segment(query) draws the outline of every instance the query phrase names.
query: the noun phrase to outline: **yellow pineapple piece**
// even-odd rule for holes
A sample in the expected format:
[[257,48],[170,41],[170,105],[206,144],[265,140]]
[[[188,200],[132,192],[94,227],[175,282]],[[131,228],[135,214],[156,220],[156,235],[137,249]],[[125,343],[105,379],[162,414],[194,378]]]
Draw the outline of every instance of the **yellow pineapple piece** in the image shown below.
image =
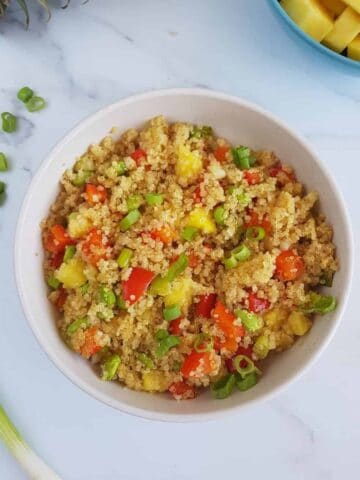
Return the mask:
[[360,32],[360,14],[354,11],[351,7],[347,7],[341,15],[337,18],[335,22],[334,27],[330,33],[324,38],[323,43],[328,47],[339,53],[343,51]]
[[360,13],[360,0],[343,0],[344,3],[353,8],[356,12]]
[[81,259],[74,257],[67,262],[63,262],[60,267],[55,273],[55,278],[61,282],[65,288],[76,288],[82,286],[87,280],[87,279],[84,273],[84,268],[85,266]]
[[87,217],[80,213],[73,212],[69,215],[68,220],[68,232],[71,238],[76,239],[82,237],[88,233],[92,227],[91,221]]
[[310,319],[303,313],[298,311],[293,311],[288,318],[287,322],[290,329],[292,333],[298,336],[302,336],[309,331],[312,325],[312,323]]
[[270,349],[269,340],[268,336],[264,335],[260,335],[256,340],[253,349],[253,351],[259,359],[265,359],[268,354]]
[[166,306],[176,305],[175,304],[179,305],[181,309],[186,311],[189,307],[192,302],[193,292],[194,283],[191,278],[184,277],[186,278],[180,278],[174,281],[171,287],[171,292],[164,296],[164,301]]
[[198,207],[189,213],[186,223],[187,227],[188,226],[194,227],[200,230],[205,234],[210,234],[216,232],[216,226],[210,213],[201,207]]
[[181,183],[186,184],[190,183],[196,180],[203,168],[202,160],[199,151],[191,151],[188,147],[184,145],[179,145],[178,152],[175,169],[177,177],[178,177]]
[[321,4],[319,0],[281,0],[281,4],[287,13],[299,27],[317,41],[322,41],[325,37],[333,28],[333,20],[331,15],[327,9]]
[[263,318],[267,327],[271,329],[276,329],[280,328],[283,323],[285,322],[288,317],[289,313],[286,309],[280,308],[275,308],[263,314]]
[[348,46],[347,53],[349,58],[351,58],[354,60],[360,61],[360,35],[358,35]]
[[167,390],[169,386],[169,381],[162,372],[157,371],[143,372],[143,390],[150,392],[161,392]]
[[321,2],[330,12],[336,16],[340,15],[340,14],[345,10],[346,6],[344,3],[345,0],[341,1],[342,0],[321,0]]

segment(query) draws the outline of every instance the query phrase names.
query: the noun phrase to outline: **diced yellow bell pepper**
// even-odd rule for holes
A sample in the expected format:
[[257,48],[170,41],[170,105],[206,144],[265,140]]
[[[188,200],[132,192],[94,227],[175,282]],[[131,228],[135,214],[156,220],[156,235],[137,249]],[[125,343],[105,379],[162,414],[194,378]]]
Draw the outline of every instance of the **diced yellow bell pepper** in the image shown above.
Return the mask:
[[317,41],[322,41],[325,37],[333,28],[333,20],[331,15],[327,9],[321,4],[319,0],[281,0],[281,5],[299,27]]
[[346,6],[344,2],[346,0],[340,1],[342,0],[321,0],[321,3],[332,13],[336,16],[340,15],[340,14],[345,10]]
[[360,13],[360,0],[343,0],[344,3],[353,8],[356,12]]
[[91,221],[87,217],[80,213],[73,212],[69,215],[68,220],[68,232],[71,238],[76,239],[82,237],[88,233],[92,227]]
[[153,370],[155,371],[144,372],[142,380],[143,380],[143,387],[145,391],[152,392],[161,392],[167,390],[169,386],[169,382],[162,372],[157,371]]
[[360,35],[358,35],[348,46],[347,53],[349,58],[351,58],[354,60],[360,61]]
[[267,326],[271,329],[276,329],[281,327],[281,326],[286,320],[289,314],[287,310],[285,309],[279,308],[275,308],[263,314],[263,318],[265,322],[266,326]]
[[337,18],[335,22],[334,27],[329,34],[325,37],[323,41],[324,45],[339,53],[343,51],[360,32],[360,14],[356,12],[351,8],[347,7],[341,15]]
[[310,319],[302,312],[297,311],[293,311],[288,318],[287,322],[290,329],[294,334],[298,336],[302,336],[306,334],[310,329],[312,325],[312,323]]
[[203,168],[202,160],[199,151],[192,151],[186,146],[180,145],[178,149],[178,154],[175,169],[177,177],[185,183],[190,183],[196,180],[200,174]]
[[55,273],[55,278],[61,282],[65,288],[76,288],[82,286],[87,280],[87,279],[84,273],[84,268],[85,266],[82,260],[77,258],[72,258],[66,263],[62,263],[59,269]]
[[174,281],[171,287],[171,292],[164,297],[165,306],[169,306],[177,304],[183,311],[188,309],[188,308],[192,302],[193,292],[194,283],[191,278],[184,277],[186,278],[180,278]]
[[210,234],[216,232],[216,225],[212,217],[208,211],[201,207],[198,207],[191,211],[187,219],[186,225],[189,226],[194,227],[200,230],[205,234]]

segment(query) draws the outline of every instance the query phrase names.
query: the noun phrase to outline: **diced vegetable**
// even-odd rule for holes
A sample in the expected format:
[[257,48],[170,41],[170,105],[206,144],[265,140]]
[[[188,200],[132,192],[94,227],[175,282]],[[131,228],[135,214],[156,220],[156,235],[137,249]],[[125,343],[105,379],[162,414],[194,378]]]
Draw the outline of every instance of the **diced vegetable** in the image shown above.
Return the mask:
[[249,305],[248,309],[252,312],[256,313],[260,313],[266,310],[270,307],[270,302],[266,299],[260,298],[255,294],[251,292],[250,292],[248,296],[248,305]]
[[99,261],[108,257],[109,255],[109,247],[107,238],[102,234],[101,230],[95,228],[95,229],[90,230],[85,239],[81,244],[81,249],[84,255],[88,262],[95,266],[96,266]]
[[230,396],[233,391],[233,389],[235,385],[235,375],[233,374],[228,374],[217,382],[211,386],[211,388],[212,396],[216,399],[224,399]]
[[264,239],[266,234],[265,230],[263,227],[259,226],[255,226],[253,227],[248,227],[246,231],[246,238],[249,240],[260,241]]
[[125,247],[125,248],[122,249],[118,257],[117,262],[118,266],[121,268],[127,268],[129,265],[134,253],[133,250],[130,249]]
[[242,324],[245,327],[247,331],[252,332],[253,332],[261,328],[261,323],[260,319],[256,314],[243,310],[239,309],[235,311],[236,316],[241,319]]
[[26,103],[25,105],[28,111],[30,112],[34,112],[39,111],[46,107],[46,103],[45,99],[39,96],[32,96]]
[[145,292],[155,276],[154,272],[138,267],[134,267],[131,271],[130,275],[128,279],[122,282],[122,289],[123,299],[128,302],[132,304],[136,302]]
[[77,332],[80,328],[87,328],[88,324],[88,320],[86,316],[78,319],[69,324],[67,328],[66,333],[70,336]]
[[169,336],[169,333],[164,329],[160,329],[156,331],[155,336],[156,340],[160,341],[159,342],[168,336]]
[[220,342],[220,348],[225,348],[231,352],[236,352],[238,345],[238,340],[244,336],[245,331],[243,327],[235,324],[236,318],[226,307],[220,300],[218,300],[213,311],[212,315],[217,326],[222,333],[226,340]]
[[171,282],[183,272],[187,267],[189,263],[189,260],[186,254],[182,253],[175,262],[171,264],[165,277],[168,282]]
[[164,372],[154,370],[153,371],[145,372],[143,374],[143,389],[148,392],[160,392],[164,391],[168,389],[169,383],[163,373]]
[[176,319],[180,317],[181,315],[181,311],[179,305],[175,304],[164,308],[163,311],[163,316],[166,321],[171,321]]
[[186,224],[189,227],[194,227],[200,230],[205,234],[210,234],[216,232],[216,226],[209,212],[201,207],[197,207],[193,210],[192,210],[188,216]]
[[137,165],[140,165],[142,161],[147,159],[147,155],[145,151],[143,149],[139,148],[130,154],[131,158],[135,161]]
[[235,256],[231,255],[230,257],[224,258],[223,263],[225,267],[226,270],[232,269],[237,267],[238,263],[237,258],[236,260]]
[[227,154],[229,151],[230,150],[228,146],[218,146],[214,152],[214,157],[215,155],[216,160],[222,163],[226,162],[227,159],[226,158]]
[[161,241],[163,243],[167,245],[171,244],[174,241],[178,238],[177,233],[173,228],[168,225],[164,225],[164,226],[158,229],[155,229],[150,232],[151,237],[156,240],[157,239]]
[[289,313],[287,309],[281,308],[275,308],[263,314],[263,318],[264,320],[266,325],[272,329],[277,329],[281,327],[287,319],[289,315]]
[[240,245],[233,250],[232,249],[231,255],[238,261],[236,262],[241,262],[245,261],[249,259],[251,255],[251,251],[250,250],[246,245],[242,244],[243,245]]
[[287,250],[280,253],[276,259],[276,275],[279,280],[284,281],[292,281],[297,279],[302,276],[305,271],[305,265],[301,257],[292,250]]
[[184,145],[180,145],[178,149],[178,153],[175,167],[175,171],[178,178],[184,180],[187,184],[195,181],[200,174],[203,168],[202,160],[200,155],[198,151],[191,151],[188,147]]
[[101,345],[98,344],[96,340],[97,335],[99,331],[97,327],[92,327],[85,330],[84,335],[85,339],[83,344],[81,348],[81,355],[86,358],[89,358],[96,353],[101,349]]
[[268,337],[264,335],[260,335],[256,340],[253,349],[253,351],[259,359],[263,359],[268,355],[269,351],[269,341]]
[[8,164],[6,155],[4,153],[0,152],[0,171],[3,172],[8,170]]
[[57,291],[58,294],[56,299],[54,302],[54,304],[58,311],[63,311],[65,303],[67,299],[67,295],[68,297],[66,290],[62,287],[60,287]]
[[180,340],[177,336],[171,335],[166,336],[166,337],[159,341],[159,343],[155,351],[155,355],[159,358],[162,358],[170,349],[175,347],[180,344]]
[[311,321],[310,320],[303,312],[295,311],[288,316],[287,323],[290,329],[294,334],[298,336],[302,336],[306,334],[310,329],[312,325]]
[[160,194],[152,193],[147,193],[149,194],[145,194],[145,198],[146,202],[149,206],[157,206],[162,204],[164,200],[164,195]]
[[189,242],[194,239],[198,232],[198,229],[194,227],[189,226],[184,228],[181,234],[181,237],[185,240]]
[[73,239],[77,239],[82,237],[86,235],[92,228],[92,224],[89,218],[80,213],[73,212],[69,215],[68,220],[68,230],[69,236]]
[[60,284],[59,280],[58,280],[53,276],[52,276],[47,279],[47,283],[52,289],[56,289],[59,288]]
[[215,293],[211,293],[211,294],[199,296],[199,300],[195,305],[195,316],[200,316],[206,318],[211,318],[211,313],[214,307],[215,307],[217,296]]
[[182,316],[171,321],[169,325],[169,332],[173,335],[179,336],[182,335],[181,321],[183,320]]
[[189,138],[198,138],[198,139],[206,137],[211,136],[213,135],[213,131],[211,127],[209,126],[205,126],[201,127],[195,126],[191,133],[190,134]]
[[211,336],[205,333],[201,333],[196,336],[194,343],[194,349],[197,353],[201,353],[208,352],[212,351],[214,346],[214,342]]
[[137,209],[143,204],[143,200],[142,196],[138,194],[135,194],[128,197],[126,202],[128,211],[136,210]]
[[104,186],[102,185],[96,185],[88,183],[87,183],[85,187],[85,196],[86,200],[89,204],[94,205],[98,203],[104,203],[107,199],[107,192]]
[[116,377],[117,371],[120,365],[121,361],[119,355],[114,354],[103,362],[101,366],[102,373],[101,375],[101,379],[105,381],[110,381],[115,379]]
[[84,284],[87,280],[83,270],[85,266],[82,260],[78,258],[71,258],[67,263],[63,262],[59,269],[55,273],[55,278],[61,282],[65,288],[75,288],[79,287]]
[[45,236],[44,243],[45,249],[50,252],[55,253],[63,252],[66,246],[71,244],[72,241],[67,232],[63,226],[59,224],[55,224]]
[[251,152],[249,148],[244,146],[239,146],[241,147],[233,148],[232,150],[233,162],[234,162],[236,166],[242,170],[247,170],[251,168],[253,166],[256,161],[252,156],[251,158]]
[[185,359],[180,371],[185,378],[200,378],[204,376],[208,375],[213,372],[214,368],[211,361],[211,353],[207,352],[199,353],[193,350]]
[[256,385],[258,380],[258,376],[255,371],[254,371],[242,378],[241,377],[236,379],[236,384],[237,388],[241,391],[245,391],[251,388]]
[[63,261],[67,263],[75,254],[76,252],[76,246],[74,245],[67,245],[65,248],[64,256],[63,257]]
[[150,286],[149,293],[152,295],[157,295],[164,296],[170,293],[171,289],[171,285],[170,281],[165,278],[160,277],[162,276],[157,276],[151,284]]
[[110,288],[106,286],[101,286],[100,289],[99,293],[101,302],[105,304],[110,307],[114,307],[117,301],[116,295],[114,291]]
[[251,211],[247,214],[250,216],[249,222],[248,220],[245,225],[246,228],[253,227],[262,227],[268,235],[270,234],[271,230],[271,224],[266,217],[264,217],[260,220],[258,215],[255,211]]
[[34,91],[30,88],[26,86],[20,89],[17,94],[17,97],[21,102],[26,103],[33,97],[34,93]]
[[329,313],[335,310],[337,303],[335,297],[329,296],[321,295],[315,292],[311,292],[308,296],[307,302],[300,308],[306,313],[311,313],[324,314]]
[[262,178],[260,173],[258,170],[252,169],[253,170],[248,170],[244,171],[244,178],[247,182],[249,185],[253,185],[258,184],[261,182]]
[[169,391],[176,400],[182,400],[191,399],[195,398],[196,394],[194,385],[190,385],[185,382],[181,381],[170,384]]
[[78,172],[74,178],[73,178],[72,183],[75,187],[76,186],[80,187],[84,185],[92,174],[92,172],[90,171],[85,170]]
[[259,369],[257,368],[251,358],[250,358],[245,355],[241,355],[241,354],[236,356],[233,360],[233,364],[235,368],[239,375],[243,378],[245,377],[249,374],[253,372],[260,373]]
[[14,132],[17,128],[17,117],[12,114],[8,112],[3,112],[2,114],[1,112],[2,123],[2,127],[3,131],[7,133],[10,133]]
[[125,174],[127,170],[126,164],[125,161],[121,160],[116,165],[115,170],[116,168],[116,173],[120,176]]
[[128,230],[140,219],[141,215],[140,211],[136,209],[135,210],[131,210],[126,216],[122,218],[119,225],[122,232],[124,232]]
[[153,361],[149,356],[144,353],[139,353],[138,356],[138,360],[148,369],[153,369],[155,366]]
[[224,207],[220,206],[219,206],[214,209],[213,216],[215,221],[219,226],[223,226],[224,225],[225,215],[225,211]]

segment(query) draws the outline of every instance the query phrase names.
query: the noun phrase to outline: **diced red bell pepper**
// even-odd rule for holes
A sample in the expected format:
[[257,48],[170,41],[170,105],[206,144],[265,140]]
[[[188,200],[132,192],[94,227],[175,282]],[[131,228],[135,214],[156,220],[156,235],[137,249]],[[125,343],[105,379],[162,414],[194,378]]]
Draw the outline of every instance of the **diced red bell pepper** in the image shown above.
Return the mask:
[[147,154],[143,149],[139,148],[135,150],[131,153],[131,157],[136,163],[138,165],[140,164],[142,159],[146,159],[147,158]]
[[195,386],[187,384],[186,382],[180,381],[174,383],[170,385],[169,390],[169,391],[176,400],[180,400],[191,399],[195,398],[196,395]]
[[55,254],[54,253],[50,260],[50,264],[52,268],[57,269],[59,268],[63,261],[64,253],[65,252],[59,252]]
[[217,296],[214,292],[210,294],[204,295],[199,296],[199,300],[200,301],[195,304],[195,314],[196,316],[200,316],[206,318],[211,318],[211,313],[215,306],[216,302]]
[[172,335],[178,336],[182,335],[182,330],[180,325],[182,320],[183,320],[183,317],[179,317],[179,318],[172,320],[169,325],[169,330]]
[[145,292],[155,276],[154,272],[138,267],[134,267],[131,271],[130,275],[128,279],[122,282],[122,295],[124,300],[132,304],[136,302]]
[[96,336],[98,332],[98,328],[96,327],[92,327],[87,329],[84,333],[85,339],[80,352],[83,357],[88,358],[89,358],[96,353],[102,348],[96,341]]
[[218,146],[214,152],[214,155],[216,159],[217,160],[221,163],[223,163],[227,161],[226,156],[229,151],[229,147],[227,146]]
[[280,253],[276,259],[276,270],[275,274],[278,279],[282,281],[292,281],[297,279],[302,276],[305,271],[305,265],[303,259],[292,250],[287,250]]
[[193,199],[195,203],[202,203],[201,188],[199,184],[195,189],[193,195]]
[[107,199],[107,192],[104,186],[102,185],[96,185],[88,183],[87,183],[85,187],[85,196],[86,200],[89,204],[94,205],[98,203],[104,203]]
[[244,173],[244,177],[248,184],[251,185],[259,184],[260,183],[262,179],[261,175],[259,171],[254,169],[250,169],[252,170],[245,170]]
[[176,230],[175,230],[168,225],[164,225],[164,226],[158,229],[155,229],[150,232],[150,236],[154,239],[158,239],[159,240],[163,243],[168,245],[172,243],[173,241],[177,239],[177,234]]
[[247,213],[250,217],[249,221],[246,222],[245,227],[252,227],[259,226],[263,228],[267,234],[270,234],[271,230],[271,224],[268,219],[264,216],[260,221],[258,214],[252,210],[251,210]]
[[204,352],[200,353],[193,350],[185,359],[181,369],[181,374],[186,378],[200,378],[204,376],[208,375],[213,372],[213,367],[211,361],[211,352]]
[[248,296],[248,300],[249,308],[250,311],[256,313],[260,313],[266,310],[270,307],[270,303],[267,299],[259,298],[255,293],[251,292],[250,292]]
[[100,229],[94,228],[87,235],[81,244],[81,250],[86,260],[94,266],[102,259],[109,258],[110,254],[109,249],[109,243],[106,237],[102,233]]
[[[295,176],[293,172],[289,171],[288,172],[281,163],[282,162],[278,162],[278,163],[269,169],[269,175],[272,177],[278,177],[282,175],[284,176],[282,177],[286,179],[291,182],[295,181]],[[280,184],[281,183],[285,183],[280,181],[282,179],[278,178]]]
[[65,289],[62,287],[58,289],[58,295],[54,303],[55,306],[58,311],[63,311],[65,302],[66,302],[67,297],[67,293]]
[[188,256],[189,262],[190,269],[191,268],[195,268],[199,263],[199,258],[194,252],[190,252]]
[[44,241],[44,246],[46,250],[52,253],[56,254],[60,253],[64,251],[66,246],[72,244],[73,241],[68,234],[66,230],[63,226],[59,224],[55,224],[45,236]]
[[245,332],[244,327],[235,324],[236,318],[234,314],[230,312],[222,302],[218,300],[212,313],[212,316],[216,324],[221,331],[223,335],[225,340],[221,339],[218,340],[215,345],[218,350],[224,348],[231,352],[236,352],[238,345],[238,340],[244,336]]

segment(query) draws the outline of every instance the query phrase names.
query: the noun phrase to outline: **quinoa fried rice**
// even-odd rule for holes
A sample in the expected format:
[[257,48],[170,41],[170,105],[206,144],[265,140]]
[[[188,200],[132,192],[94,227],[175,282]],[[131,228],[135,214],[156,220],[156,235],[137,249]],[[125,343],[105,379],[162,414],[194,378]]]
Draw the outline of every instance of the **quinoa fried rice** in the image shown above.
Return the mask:
[[272,152],[232,146],[225,140],[215,136],[211,128],[183,123],[169,123],[160,115],[139,131],[130,129],[116,141],[110,136],[91,146],[62,177],[59,194],[42,226],[45,255],[44,272],[50,288],[49,299],[60,313],[57,320],[59,332],[69,347],[96,365],[102,380],[117,380],[131,389],[155,392],[169,391],[177,399],[193,398],[200,389],[210,385],[215,398],[226,398],[235,387],[245,390],[255,385],[260,377],[262,360],[274,351],[279,352],[292,346],[296,338],[309,332],[315,315],[332,311],[337,304],[333,297],[319,294],[319,286],[330,286],[337,266],[331,228],[316,207],[318,196],[315,192],[307,193],[291,168],[283,165]]

